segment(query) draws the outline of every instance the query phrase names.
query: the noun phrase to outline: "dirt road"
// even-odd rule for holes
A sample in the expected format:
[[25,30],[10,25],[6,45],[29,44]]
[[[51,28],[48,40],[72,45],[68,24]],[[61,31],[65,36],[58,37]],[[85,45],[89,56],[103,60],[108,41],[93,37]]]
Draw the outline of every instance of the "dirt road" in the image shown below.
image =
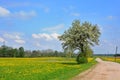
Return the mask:
[[89,71],[85,73],[84,72],[82,76],[81,74],[77,76],[72,80],[120,80],[120,64],[112,62],[104,61],[100,60],[102,59],[97,58],[96,60],[99,62],[94,68]]

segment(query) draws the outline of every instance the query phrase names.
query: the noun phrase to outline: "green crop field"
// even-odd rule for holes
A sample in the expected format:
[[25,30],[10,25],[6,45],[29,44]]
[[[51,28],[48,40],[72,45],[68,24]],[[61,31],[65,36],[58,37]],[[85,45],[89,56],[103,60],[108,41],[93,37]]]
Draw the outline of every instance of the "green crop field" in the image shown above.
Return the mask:
[[89,68],[96,63],[92,58],[89,58],[89,63],[85,64],[77,64],[75,60],[75,58],[63,58],[49,57],[46,57],[42,58],[0,58],[0,80],[66,80],[70,79],[78,74],[83,71]]

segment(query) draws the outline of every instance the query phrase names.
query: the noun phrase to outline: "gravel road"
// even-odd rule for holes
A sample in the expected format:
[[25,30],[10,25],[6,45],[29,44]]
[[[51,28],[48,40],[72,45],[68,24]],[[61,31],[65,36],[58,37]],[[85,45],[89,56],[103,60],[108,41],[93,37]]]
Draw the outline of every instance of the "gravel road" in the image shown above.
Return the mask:
[[94,68],[90,70],[85,73],[83,72],[82,76],[81,74],[75,77],[73,80],[120,80],[120,64],[118,63],[106,61],[103,61],[99,58],[95,59],[99,62],[98,63]]

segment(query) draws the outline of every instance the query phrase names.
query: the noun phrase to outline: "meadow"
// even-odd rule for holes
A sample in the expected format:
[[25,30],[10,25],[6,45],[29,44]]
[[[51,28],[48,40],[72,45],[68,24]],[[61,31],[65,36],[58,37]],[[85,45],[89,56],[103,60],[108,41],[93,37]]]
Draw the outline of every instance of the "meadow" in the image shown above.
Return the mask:
[[96,63],[93,58],[89,58],[88,60],[90,61],[86,64],[77,64],[75,60],[75,58],[64,58],[58,57],[60,58],[56,57],[45,57],[41,58],[0,58],[0,80],[68,80],[75,76],[81,72],[89,68],[95,64],[96,64]]

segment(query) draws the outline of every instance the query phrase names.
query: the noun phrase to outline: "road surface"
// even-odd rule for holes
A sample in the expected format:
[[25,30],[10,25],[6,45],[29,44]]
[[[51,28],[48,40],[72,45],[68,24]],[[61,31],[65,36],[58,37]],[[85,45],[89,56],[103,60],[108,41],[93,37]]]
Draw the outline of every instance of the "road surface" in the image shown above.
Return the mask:
[[75,77],[73,80],[120,80],[120,64],[118,63],[113,62],[103,61],[99,58],[95,59],[99,62],[98,63],[95,67],[88,71],[87,70],[85,74],[84,71],[82,75],[81,74]]

